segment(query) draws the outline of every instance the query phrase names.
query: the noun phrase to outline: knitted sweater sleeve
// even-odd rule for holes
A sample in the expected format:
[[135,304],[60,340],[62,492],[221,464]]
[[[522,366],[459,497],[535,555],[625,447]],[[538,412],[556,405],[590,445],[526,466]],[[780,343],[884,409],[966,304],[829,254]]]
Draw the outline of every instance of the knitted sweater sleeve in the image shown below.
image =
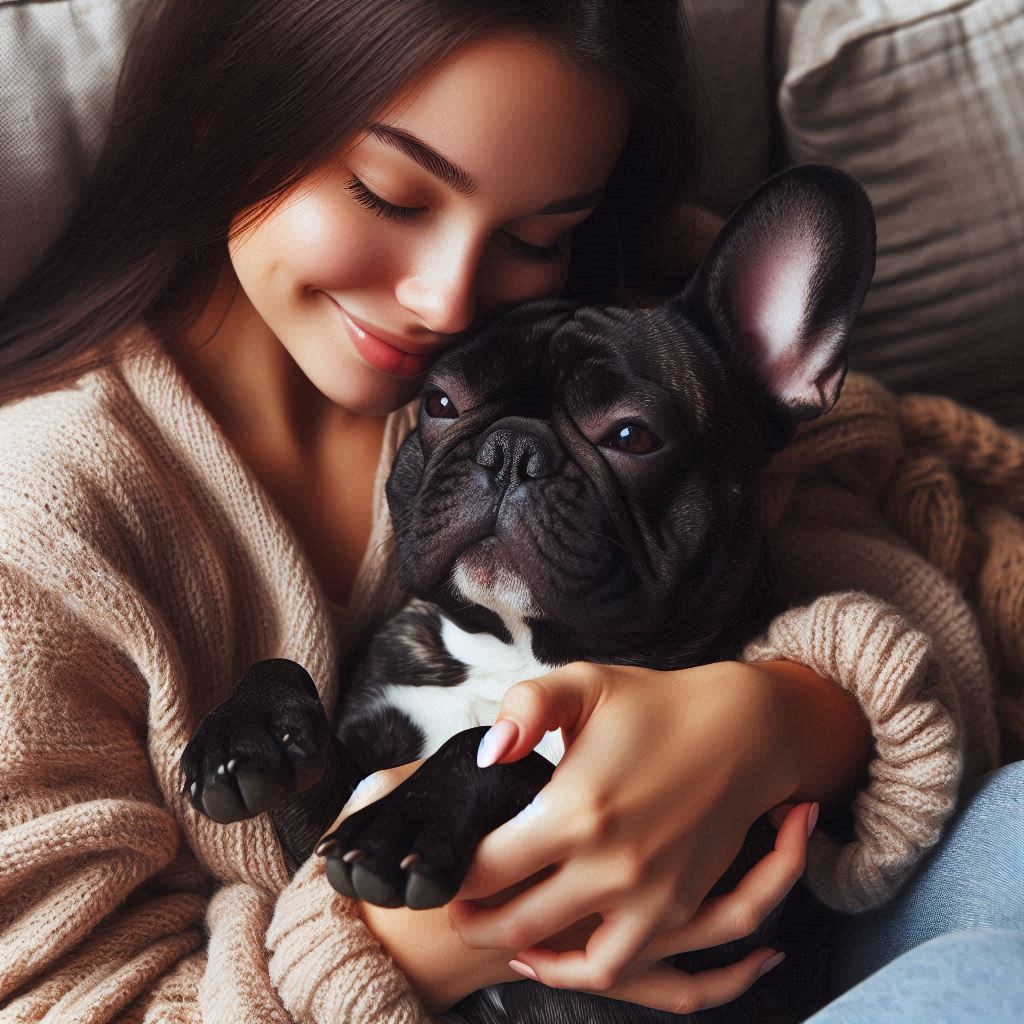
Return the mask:
[[944,667],[935,660],[928,635],[912,627],[896,608],[862,591],[826,594],[805,606],[791,609],[774,619],[765,634],[746,645],[741,658],[751,662],[783,659],[803,663],[856,698],[869,723],[875,744],[866,785],[857,793],[852,807],[855,838],[842,844],[821,827],[813,834],[808,851],[807,882],[818,897],[833,908],[849,912],[867,910],[886,901],[899,887],[923,852],[936,842],[954,805],[961,768],[957,705]]
[[129,658],[70,611],[62,596],[52,594],[12,564],[0,560],[0,978],[0,1015],[9,1020],[109,1020],[177,973],[171,989],[197,967],[189,958],[204,946],[205,877],[183,847],[180,831],[154,780],[145,750],[146,692]]
[[786,659],[802,663],[844,689],[859,702],[873,733],[874,749],[865,786],[856,794],[852,805],[853,839],[845,842],[820,826],[809,843],[807,881],[818,898],[835,909],[853,913],[879,906],[894,895],[924,853],[937,842],[955,806],[962,774],[995,767],[992,683],[977,621],[960,593],[941,573],[892,535],[804,523],[776,537],[773,565],[787,592],[800,598],[743,649],[741,659],[750,662]]
[[[314,857],[280,890],[273,881],[274,852],[260,838],[273,832],[258,820],[225,827],[203,819],[194,826],[219,837],[236,828],[238,881],[217,880],[191,849],[181,817],[193,813],[174,787],[176,750],[164,750],[155,739],[170,713],[160,680],[179,670],[173,645],[132,643],[147,626],[115,621],[99,593],[86,594],[92,574],[65,571],[62,589],[50,588],[6,555],[0,556],[0,1020],[162,1021],[195,1024],[379,1021],[383,1024],[426,1024],[430,1019],[408,982],[359,917],[354,903],[333,892]],[[142,651],[162,650],[161,663],[147,663]]]

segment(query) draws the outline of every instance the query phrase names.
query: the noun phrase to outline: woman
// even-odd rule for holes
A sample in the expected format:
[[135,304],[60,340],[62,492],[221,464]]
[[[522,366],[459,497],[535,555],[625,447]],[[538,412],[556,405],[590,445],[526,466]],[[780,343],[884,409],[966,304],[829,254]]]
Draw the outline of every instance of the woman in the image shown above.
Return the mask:
[[[594,911],[608,914],[599,941],[543,978],[645,1005],[680,1008],[734,999],[781,957],[760,949],[730,971],[670,978],[652,960],[749,931],[798,877],[819,801],[840,806],[863,777],[882,712],[868,693],[878,666],[865,657],[830,672],[802,666],[801,626],[828,611],[828,642],[856,651],[867,613],[885,621],[891,648],[915,659],[896,703],[916,710],[915,736],[873,755],[911,805],[892,799],[879,816],[912,826],[913,840],[898,851],[860,840],[811,866],[810,883],[836,906],[870,904],[848,867],[885,855],[885,877],[872,896],[884,901],[939,832],[952,807],[959,762],[955,699],[935,678],[925,637],[884,603],[863,595],[791,610],[747,660],[692,669],[683,702],[678,681],[649,673],[643,701],[610,669],[553,673],[531,724],[596,687],[606,696],[580,735],[616,769],[646,747],[645,716],[702,717],[692,746],[665,751],[613,795],[600,758],[566,757],[554,817],[594,810],[563,848],[539,933],[514,901],[470,923],[464,911],[381,911],[328,892],[318,860],[288,866],[267,817],[224,827],[199,818],[179,791],[178,758],[194,726],[253,660],[286,655],[308,667],[331,714],[335,676],[355,642],[401,603],[385,568],[388,537],[381,488],[393,452],[412,423],[406,407],[429,360],[489,314],[546,293],[614,299],[616,239],[621,243],[626,285],[658,286],[649,252],[684,261],[681,246],[653,246],[648,227],[690,197],[699,143],[675,3],[266,2],[238,7],[175,0],[151,15],[130,53],[110,138],[81,211],[40,268],[4,305],[0,325],[4,439],[3,648],[4,693],[2,998],[22,1013],[110,1020],[421,1020],[485,984],[519,978],[509,959],[556,932],[573,949],[594,927],[572,927]],[[794,802],[776,848],[732,899],[701,903],[755,818],[784,801]],[[514,852],[483,843],[463,896],[490,896],[524,878],[552,851],[526,831]],[[944,779],[923,788],[904,770],[923,738]]]

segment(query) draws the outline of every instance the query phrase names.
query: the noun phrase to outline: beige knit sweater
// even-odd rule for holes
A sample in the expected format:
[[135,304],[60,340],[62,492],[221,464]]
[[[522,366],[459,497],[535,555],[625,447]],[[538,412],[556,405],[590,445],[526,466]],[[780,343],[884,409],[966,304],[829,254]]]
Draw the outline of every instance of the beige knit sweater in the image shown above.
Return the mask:
[[[356,636],[389,615],[401,600],[385,574],[389,538],[383,488],[391,457],[413,421],[410,408],[390,416],[376,483],[376,520],[349,610],[329,607],[289,526],[153,336],[142,328],[143,351],[64,389],[0,407],[0,1020],[72,1022],[420,1022],[428,1020],[421,1003],[359,916],[359,905],[330,889],[314,856],[290,879],[268,815],[223,827],[196,814],[179,792],[178,760],[195,725],[254,659],[283,656],[307,666],[330,713],[336,698],[330,684]],[[886,900],[941,830],[954,802],[962,767],[976,773],[999,761],[993,681],[976,616],[955,583],[892,531],[858,489],[900,445],[898,418],[883,415],[891,396],[864,378],[850,377],[839,407],[781,456],[764,504],[780,579],[802,606],[784,614],[744,654],[748,660],[788,657],[810,665],[857,696],[871,722],[877,746],[869,786],[856,798],[856,840],[844,845],[816,833],[808,875],[813,889],[834,906],[858,910]],[[803,492],[791,484],[803,462],[826,470]],[[998,528],[1021,530],[1009,511]]]

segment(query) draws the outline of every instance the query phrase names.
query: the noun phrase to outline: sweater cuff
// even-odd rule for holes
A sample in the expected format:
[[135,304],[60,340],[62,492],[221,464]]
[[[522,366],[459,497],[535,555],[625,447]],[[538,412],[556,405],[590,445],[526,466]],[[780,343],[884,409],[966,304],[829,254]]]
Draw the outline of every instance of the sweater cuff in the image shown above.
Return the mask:
[[266,937],[266,945],[271,954],[268,965],[270,977],[283,1003],[294,1019],[326,1024],[372,1020],[381,1024],[431,1024],[431,1019],[408,981],[359,915],[358,902],[336,892],[325,877],[325,859],[314,854],[301,866],[287,887],[280,893]]
[[808,605],[788,610],[773,620],[764,634],[746,645],[740,659],[747,662],[786,660],[802,663],[858,699],[875,739],[867,786],[857,793],[853,804],[854,842],[840,843],[819,828],[809,840],[806,881],[814,894],[829,907],[846,912],[862,912],[888,901],[902,885],[923,853],[936,843],[955,805],[962,768],[959,704],[945,668],[933,658],[930,637],[909,625],[896,608],[864,592],[826,594]]

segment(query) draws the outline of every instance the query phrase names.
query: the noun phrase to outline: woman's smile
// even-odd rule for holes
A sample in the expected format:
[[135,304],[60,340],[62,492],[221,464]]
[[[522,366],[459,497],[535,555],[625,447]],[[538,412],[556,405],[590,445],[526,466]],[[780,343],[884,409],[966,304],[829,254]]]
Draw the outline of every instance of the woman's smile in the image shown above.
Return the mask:
[[410,377],[425,373],[437,352],[414,351],[410,343],[408,348],[384,339],[363,329],[339,303],[328,295],[328,297],[338,310],[354,348],[365,361],[381,372],[392,376]]

